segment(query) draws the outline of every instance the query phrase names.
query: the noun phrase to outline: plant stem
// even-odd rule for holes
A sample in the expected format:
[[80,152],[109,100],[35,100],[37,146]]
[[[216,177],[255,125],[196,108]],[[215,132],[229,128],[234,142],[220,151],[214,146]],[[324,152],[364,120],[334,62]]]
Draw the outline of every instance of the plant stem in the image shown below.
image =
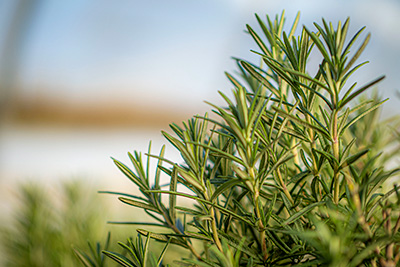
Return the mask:
[[[169,227],[177,234],[182,234],[182,232],[177,228],[173,222],[172,222],[167,214],[164,209],[160,209],[161,213]],[[192,253],[198,260],[202,261],[202,258],[198,252],[197,254],[197,252],[189,241],[185,238],[186,244],[187,245],[189,249]]]
[[261,212],[259,208],[259,193],[258,189],[256,189],[254,195],[254,202],[256,214],[257,218],[259,218],[258,225],[259,223],[260,241],[262,251],[263,259],[265,261],[266,261],[268,257],[267,245],[266,242],[265,227],[261,219]]
[[[310,143],[310,147],[311,151],[316,148],[315,139],[315,134],[313,130],[314,129],[308,129]],[[315,177],[318,173],[317,160],[314,155],[314,153],[311,153],[312,165],[313,173]],[[311,120],[310,116],[307,113],[306,116],[306,121],[311,124],[312,123]]]
[[277,175],[281,186],[283,190],[286,197],[287,197],[293,206],[294,202],[294,201],[283,180],[282,176],[280,172],[279,167],[277,169]]
[[[293,137],[291,144],[294,158],[294,162],[296,164],[294,165],[301,166],[299,155],[299,153],[297,147],[294,145],[296,145],[296,141]],[[300,171],[297,167],[296,170],[296,174],[300,172]]]
[[334,171],[334,203],[337,204],[339,203],[339,177],[338,172]]
[[258,230],[260,234],[259,238],[260,242],[263,259],[265,262],[268,257],[267,245],[266,240],[265,227],[261,218],[262,218],[260,208],[260,199],[259,186],[261,186],[256,183],[256,175],[254,169],[254,167],[251,167],[247,169],[253,183],[253,203],[258,221],[259,228]]
[[[186,245],[187,245],[189,249],[192,253],[198,260],[203,261],[203,260],[199,253],[197,253],[197,252],[192,245],[187,239],[185,239],[186,243]],[[178,228],[174,225],[173,224],[172,229],[173,229],[175,233],[180,234],[181,234],[181,233]]]
[[218,249],[222,252],[223,252],[222,245],[219,239],[218,234],[216,223],[215,212],[214,207],[211,207],[210,211],[210,215],[212,218],[211,222],[212,232],[213,238],[216,245]]
[[335,109],[334,111],[333,109],[333,128],[332,126],[333,138],[332,145],[334,157],[335,158],[337,162],[334,163],[334,178],[333,176],[334,182],[334,203],[337,204],[339,203],[339,190],[340,192],[339,183],[339,165],[338,165],[340,161],[339,149],[338,128],[338,119],[337,112],[339,112]]

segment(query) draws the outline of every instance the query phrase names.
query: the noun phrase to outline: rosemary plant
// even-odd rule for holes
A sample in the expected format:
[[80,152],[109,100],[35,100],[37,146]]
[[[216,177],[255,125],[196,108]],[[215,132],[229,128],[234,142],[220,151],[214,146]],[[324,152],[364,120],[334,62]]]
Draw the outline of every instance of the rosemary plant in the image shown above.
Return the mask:
[[[260,57],[261,65],[236,58],[239,72],[236,76],[226,73],[233,86],[233,97],[220,93],[226,103],[224,107],[209,103],[216,118],[207,115],[194,117],[180,125],[171,124],[172,133],[162,132],[163,136],[180,152],[183,162],[177,163],[164,157],[164,146],[158,155],[151,154],[150,146],[145,160],[140,152],[128,153],[133,168],[115,159],[114,163],[140,190],[141,196],[115,192],[104,192],[118,195],[121,202],[145,211],[154,222],[128,222],[137,225],[159,226],[161,231],[151,231],[147,228],[138,230],[140,242],[120,243],[127,253],[103,252],[123,266],[160,266],[163,255],[174,246],[186,248],[190,255],[174,262],[175,266],[398,266],[400,257],[400,220],[399,213],[400,193],[397,186],[384,185],[385,180],[398,174],[399,169],[388,169],[388,165],[399,153],[398,118],[384,123],[379,120],[379,109],[384,102],[378,96],[368,97],[363,93],[385,77],[379,77],[364,85],[349,82],[353,74],[367,62],[356,63],[370,40],[370,34],[364,35],[364,27],[353,36],[348,38],[349,19],[335,26],[323,20],[321,25],[314,23],[315,29],[304,27],[295,35],[299,20],[299,14],[288,32],[284,30],[284,13],[274,19],[256,17],[261,30],[259,34],[247,24],[247,31],[259,47],[255,53]],[[146,261],[148,243],[153,239],[166,244],[160,256]],[[310,54],[320,54],[321,62],[316,66],[310,66]],[[150,160],[158,161],[154,177],[150,177]],[[184,206],[177,205],[177,198],[187,199],[192,204]],[[170,183],[166,186],[160,185],[161,175],[167,175]],[[142,244],[141,238],[146,238],[146,245]]]
[[[11,219],[9,223],[3,223],[0,227],[0,248],[1,259],[0,266],[13,267],[66,266],[76,266],[80,263],[74,254],[71,245],[85,247],[87,240],[98,239],[108,230],[104,226],[105,214],[109,214],[105,206],[99,205],[102,201],[96,193],[88,194],[88,184],[68,181],[59,186],[40,185],[31,183],[21,184],[18,188],[17,201],[10,215]],[[125,236],[127,232],[120,233],[118,228],[114,235]],[[117,246],[109,246],[108,249],[115,250]],[[106,257],[99,251],[101,256]]]

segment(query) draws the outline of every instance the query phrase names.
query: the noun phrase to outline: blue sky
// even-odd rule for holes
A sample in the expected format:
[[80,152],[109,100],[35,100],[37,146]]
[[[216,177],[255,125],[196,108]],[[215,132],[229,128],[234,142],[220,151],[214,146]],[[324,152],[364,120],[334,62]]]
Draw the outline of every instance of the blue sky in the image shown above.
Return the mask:
[[[256,47],[244,31],[246,22],[257,28],[254,13],[274,15],[286,10],[288,27],[298,11],[302,12],[300,23],[312,28],[312,21],[320,22],[322,17],[333,22],[351,17],[351,32],[355,33],[361,26],[367,26],[367,32],[372,32],[372,39],[363,57],[372,62],[359,72],[360,83],[366,82],[382,74],[387,74],[386,80],[379,85],[381,93],[392,98],[390,105],[394,109],[400,100],[394,98],[394,91],[398,90],[400,66],[400,5],[399,1],[345,0],[251,1],[242,0],[224,1],[207,0],[201,1],[187,0],[155,1],[121,0],[117,1],[105,0],[67,1],[41,0],[23,46],[19,75],[20,93],[26,96],[38,97],[46,95],[82,102],[108,99],[112,98],[126,102],[188,109],[205,108],[203,100],[217,101],[217,89],[229,93],[230,87],[223,74],[225,70],[232,71],[235,67],[230,57],[256,58],[248,51]],[[1,15],[10,14],[14,0],[3,0]],[[2,19],[0,27],[5,28],[6,19]]]

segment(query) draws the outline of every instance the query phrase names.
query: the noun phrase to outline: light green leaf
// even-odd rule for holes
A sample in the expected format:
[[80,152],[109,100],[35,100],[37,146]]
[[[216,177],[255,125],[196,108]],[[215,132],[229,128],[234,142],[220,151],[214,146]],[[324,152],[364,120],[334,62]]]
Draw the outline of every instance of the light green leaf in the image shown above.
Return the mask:
[[130,199],[122,197],[117,198],[122,202],[126,204],[130,205],[144,209],[150,210],[155,212],[159,212],[158,209],[153,206],[149,204],[144,203]]
[[293,23],[290,31],[288,37],[288,39],[291,39],[293,36],[298,25],[300,17],[300,12],[301,11],[297,12],[296,17]]
[[[169,242],[173,244],[179,245],[186,248],[188,247],[186,243],[175,237],[174,236],[173,238],[174,234],[165,234],[149,232],[149,231],[142,229],[137,229],[136,231],[142,235],[148,237],[150,234],[150,237],[159,241],[164,242]],[[176,235],[179,236],[184,236],[182,235]]]
[[324,46],[316,34],[310,31],[305,27],[304,28],[304,29],[314,42],[317,47],[321,53],[327,63],[329,63],[329,65],[332,65],[331,59]]
[[354,118],[343,127],[340,131],[339,137],[340,136],[341,136],[347,128],[348,128],[353,124],[366,115],[379,107],[385,102],[389,99],[385,99],[385,100],[380,102],[376,104],[364,111]]
[[215,152],[220,156],[231,160],[235,162],[240,164],[240,165],[244,166],[244,162],[239,158],[234,156],[231,154],[221,150],[215,147],[199,143],[191,142],[190,142],[198,145],[211,150],[211,151]]
[[396,187],[389,191],[376,202],[371,208],[368,212],[366,218],[367,222],[370,219],[374,212],[377,207],[387,199],[394,193],[399,190],[397,187]]
[[127,258],[124,256],[118,253],[107,251],[103,251],[104,254],[108,257],[112,259],[122,266],[127,267],[137,267],[136,265]]
[[[158,160],[157,167],[155,175],[155,187],[156,189],[160,188],[160,184],[161,170],[163,160],[161,159],[164,157],[165,151],[165,145],[163,145],[159,154],[159,158]],[[147,155],[148,158],[150,158],[150,150],[149,153]]]
[[201,192],[205,192],[206,190],[203,184],[201,182],[200,183],[196,177],[194,177],[192,173],[185,170],[179,167],[177,167],[177,172],[182,176],[185,181],[196,188]]
[[271,53],[264,43],[254,30],[248,25],[246,25],[248,31],[255,41],[260,48],[263,52],[265,54],[270,55]]
[[123,225],[143,225],[150,226],[165,227],[169,227],[169,226],[157,223],[144,222],[140,222],[134,221],[136,222],[128,221],[107,221],[108,224]]
[[227,77],[236,88],[244,87],[240,84],[240,82],[227,72],[225,72],[225,74]]
[[258,72],[248,63],[244,61],[241,61],[241,64],[246,71],[247,71],[255,78],[260,82],[274,94],[278,97],[280,97],[280,94],[278,90],[263,76]]
[[206,200],[201,198],[183,193],[178,192],[174,192],[159,190],[149,190],[146,192],[151,193],[158,193],[169,194],[173,194],[191,199],[198,201],[202,203],[210,205],[218,209],[223,213],[229,215],[230,215],[235,218],[247,223],[247,224],[254,225],[253,223],[244,217],[237,214],[237,213],[223,207],[219,205]]
[[141,188],[145,187],[145,184],[143,184],[139,177],[135,174],[124,164],[117,160],[112,158],[112,159],[117,167],[121,170],[121,172],[125,174],[126,178],[127,177],[133,182]]
[[[343,71],[343,73],[346,73],[356,61],[362,53],[369,42],[371,35],[369,32],[368,35],[367,35],[359,49],[357,51],[346,66]],[[363,28],[353,37],[357,38],[359,34],[365,28]],[[349,44],[349,45],[352,44],[353,40],[355,40],[354,38]],[[347,52],[347,47],[346,50]]]
[[346,98],[339,101],[338,106],[339,111],[342,108],[348,103],[360,94],[362,93],[369,88],[374,85],[381,81],[386,77],[384,76],[382,76],[372,81],[366,85],[362,87]]
[[294,122],[304,126],[304,127],[313,129],[314,130],[321,134],[330,140],[331,140],[331,137],[326,129],[320,127],[307,122],[291,114],[290,114],[283,110],[274,107],[271,108],[278,112],[283,116]]

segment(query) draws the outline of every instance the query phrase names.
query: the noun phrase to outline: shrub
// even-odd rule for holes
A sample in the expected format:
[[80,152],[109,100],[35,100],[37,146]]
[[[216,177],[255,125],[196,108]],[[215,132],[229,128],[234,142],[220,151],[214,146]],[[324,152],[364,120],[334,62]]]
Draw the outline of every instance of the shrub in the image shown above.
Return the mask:
[[[388,164],[399,154],[398,118],[383,122],[379,121],[379,110],[383,102],[377,95],[366,97],[364,93],[385,77],[379,77],[362,86],[350,82],[353,74],[367,62],[355,64],[371,38],[369,33],[360,41],[364,27],[348,40],[349,19],[335,27],[323,20],[321,25],[315,23],[315,32],[304,26],[299,35],[295,35],[299,19],[298,14],[289,32],[283,31],[284,19],[283,15],[272,20],[267,16],[265,21],[256,15],[261,31],[261,35],[247,25],[248,32],[259,48],[260,65],[237,59],[239,75],[226,74],[233,86],[233,98],[219,92],[226,103],[225,107],[210,104],[216,117],[195,116],[181,125],[171,124],[173,134],[162,132],[165,138],[180,152],[183,162],[177,163],[164,157],[164,146],[158,155],[151,154],[150,147],[145,160],[140,152],[128,153],[133,169],[115,159],[116,166],[140,189],[141,196],[115,192],[121,202],[145,211],[154,222],[139,221],[131,224],[160,227],[160,231],[139,228],[136,244],[131,240],[126,244],[120,243],[126,254],[107,251],[103,252],[123,266],[159,266],[168,247],[173,245],[184,248],[190,253],[173,264],[188,266],[396,266],[400,257],[399,213],[400,193],[396,185],[391,186],[385,181],[398,174],[399,169],[389,169]],[[148,256],[147,249],[152,239],[166,244],[160,256]],[[321,61],[317,66],[311,66],[310,54],[319,54]],[[158,161],[154,178],[150,176],[149,165],[151,160]],[[162,173],[168,177],[169,183],[165,186],[160,183]],[[189,200],[190,205],[177,205],[177,198]],[[358,42],[360,48],[352,50]]]
[[[88,194],[88,185],[78,182],[68,182],[59,187],[51,187],[47,185],[31,184],[23,184],[18,187],[18,201],[13,209],[10,220],[7,224],[0,227],[0,242],[2,246],[1,256],[5,266],[41,266],[76,266],[79,262],[73,251],[72,245],[79,247],[85,246],[88,240],[95,240],[101,238],[106,230],[105,223],[105,208],[98,196],[94,194]],[[111,246],[107,249],[117,249]]]

